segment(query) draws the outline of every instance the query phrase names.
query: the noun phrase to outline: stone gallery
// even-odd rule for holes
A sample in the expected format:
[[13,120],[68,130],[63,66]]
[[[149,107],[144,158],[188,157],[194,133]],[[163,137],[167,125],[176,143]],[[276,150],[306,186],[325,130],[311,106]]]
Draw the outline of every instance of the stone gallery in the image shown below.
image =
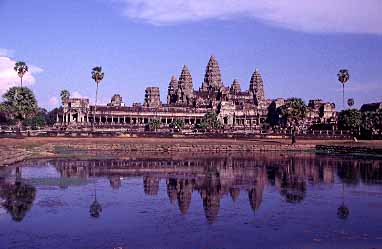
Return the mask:
[[[69,98],[64,101],[63,112],[57,116],[57,125],[62,127],[83,128],[92,126],[113,128],[124,127],[144,127],[154,120],[158,122],[160,127],[168,127],[174,122],[179,120],[183,123],[185,128],[193,128],[199,124],[208,112],[214,112],[225,129],[247,130],[260,131],[267,118],[268,110],[271,103],[275,103],[276,107],[283,105],[288,101],[282,98],[266,99],[264,91],[264,83],[260,71],[256,69],[253,73],[247,90],[242,89],[239,81],[235,79],[230,87],[224,85],[216,56],[211,56],[207,65],[203,82],[199,90],[194,90],[192,76],[186,64],[184,66],[179,77],[172,76],[168,86],[167,103],[162,103],[160,97],[160,91],[158,87],[147,87],[145,91],[144,103],[135,103],[131,106],[125,106],[122,97],[118,94],[113,96],[110,103],[105,106],[92,106],[87,98]],[[336,119],[335,105],[331,103],[326,103],[319,100],[310,100],[308,106],[307,123],[333,123]]]

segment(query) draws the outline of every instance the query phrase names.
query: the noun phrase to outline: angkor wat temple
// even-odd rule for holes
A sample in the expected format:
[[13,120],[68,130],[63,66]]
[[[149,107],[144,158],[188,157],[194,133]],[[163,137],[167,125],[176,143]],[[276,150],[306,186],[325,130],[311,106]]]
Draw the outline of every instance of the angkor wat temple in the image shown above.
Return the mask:
[[[281,98],[275,99],[266,99],[264,91],[264,83],[260,73],[257,69],[252,73],[248,90],[243,90],[238,80],[234,80],[230,87],[224,85],[218,62],[215,57],[211,56],[206,68],[204,79],[200,88],[195,91],[191,74],[188,68],[185,64],[179,77],[172,76],[168,87],[167,104],[162,103],[160,97],[160,91],[158,87],[147,87],[145,91],[144,103],[135,103],[131,106],[125,106],[121,96],[117,94],[113,96],[110,103],[105,106],[97,106],[96,112],[94,106],[89,105],[89,99],[71,98],[64,100],[63,112],[57,116],[57,124],[66,127],[85,128],[90,126],[94,123],[96,127],[106,127],[110,128],[125,127],[137,128],[146,126],[153,120],[159,121],[161,128],[169,127],[175,120],[181,120],[186,128],[191,128],[199,124],[207,113],[212,111],[216,113],[221,124],[227,129],[260,131],[267,117],[269,107],[272,102],[276,103],[276,107],[284,105],[287,101]],[[336,118],[335,107],[333,103],[325,103],[320,100],[311,100],[309,104],[308,116],[309,122],[318,122],[322,123],[331,122]]]

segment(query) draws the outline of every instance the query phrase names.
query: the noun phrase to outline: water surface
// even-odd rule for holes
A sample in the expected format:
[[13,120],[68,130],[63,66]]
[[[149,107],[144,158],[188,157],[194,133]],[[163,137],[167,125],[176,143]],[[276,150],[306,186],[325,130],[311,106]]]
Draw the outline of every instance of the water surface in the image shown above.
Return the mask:
[[309,154],[260,153],[238,154],[136,154],[110,159],[29,161],[0,171],[0,248],[90,248],[154,248],[158,249],[203,248],[382,248],[382,161],[377,159],[326,156]]

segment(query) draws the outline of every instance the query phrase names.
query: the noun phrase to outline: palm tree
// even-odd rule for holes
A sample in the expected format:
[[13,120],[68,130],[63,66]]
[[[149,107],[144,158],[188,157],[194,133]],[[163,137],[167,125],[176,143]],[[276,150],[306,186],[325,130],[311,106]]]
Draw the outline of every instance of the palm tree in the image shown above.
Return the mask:
[[62,103],[62,105],[64,104],[64,100],[70,98],[70,92],[67,90],[65,89],[61,91],[60,95]]
[[23,76],[24,76],[26,72],[28,72],[29,69],[25,62],[21,61],[19,61],[15,63],[14,69],[17,73],[20,78],[21,82],[21,88],[22,86],[23,80]]
[[338,218],[343,219],[347,219],[347,216],[348,218],[350,211],[349,213],[349,208],[345,205],[344,188],[344,184],[342,181],[342,204],[338,207],[337,212],[337,214]]
[[102,68],[101,66],[97,66],[93,68],[91,73],[92,75],[92,79],[95,81],[96,85],[96,93],[95,104],[93,116],[93,126],[94,128],[95,121],[95,117],[97,104],[98,94],[98,89],[99,83],[103,80],[104,76],[104,72],[102,72]]
[[355,103],[355,102],[353,98],[349,98],[347,101],[347,103],[350,109]]
[[344,88],[345,84],[349,81],[350,77],[349,71],[346,69],[341,69],[337,75],[338,77],[339,82],[342,84],[343,90],[343,108],[345,108],[345,95],[344,90],[345,92]]
[[100,203],[98,202],[96,192],[96,183],[94,183],[94,200],[90,206],[89,211],[90,215],[95,218],[99,218],[102,212],[102,207]]

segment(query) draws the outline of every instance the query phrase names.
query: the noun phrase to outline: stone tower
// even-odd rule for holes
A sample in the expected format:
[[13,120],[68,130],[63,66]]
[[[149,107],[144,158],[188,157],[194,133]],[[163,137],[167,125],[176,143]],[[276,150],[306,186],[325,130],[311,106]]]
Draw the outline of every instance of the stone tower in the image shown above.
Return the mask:
[[263,80],[260,73],[258,69],[256,69],[251,78],[249,89],[250,94],[252,94],[254,98],[254,103],[257,105],[259,105],[259,103],[265,100],[264,87],[264,85]]
[[182,104],[189,105],[192,103],[193,95],[193,86],[192,77],[188,68],[187,65],[184,65],[178,82],[177,97],[177,103]]
[[212,55],[207,65],[205,74],[204,81],[202,84],[201,91],[216,91],[220,90],[223,86],[220,69],[216,57]]
[[160,91],[158,87],[147,87],[145,91],[145,95],[144,106],[147,107],[159,107],[161,106],[160,95]]
[[108,106],[119,107],[124,106],[124,104],[122,98],[119,94],[114,94],[111,99],[111,102],[106,105]]
[[230,88],[230,92],[234,94],[239,93],[237,92],[241,92],[241,87],[239,81],[236,79],[235,79],[232,84]]
[[177,99],[178,82],[176,76],[172,76],[169,85],[168,89],[167,102],[168,104],[172,104],[176,103]]

